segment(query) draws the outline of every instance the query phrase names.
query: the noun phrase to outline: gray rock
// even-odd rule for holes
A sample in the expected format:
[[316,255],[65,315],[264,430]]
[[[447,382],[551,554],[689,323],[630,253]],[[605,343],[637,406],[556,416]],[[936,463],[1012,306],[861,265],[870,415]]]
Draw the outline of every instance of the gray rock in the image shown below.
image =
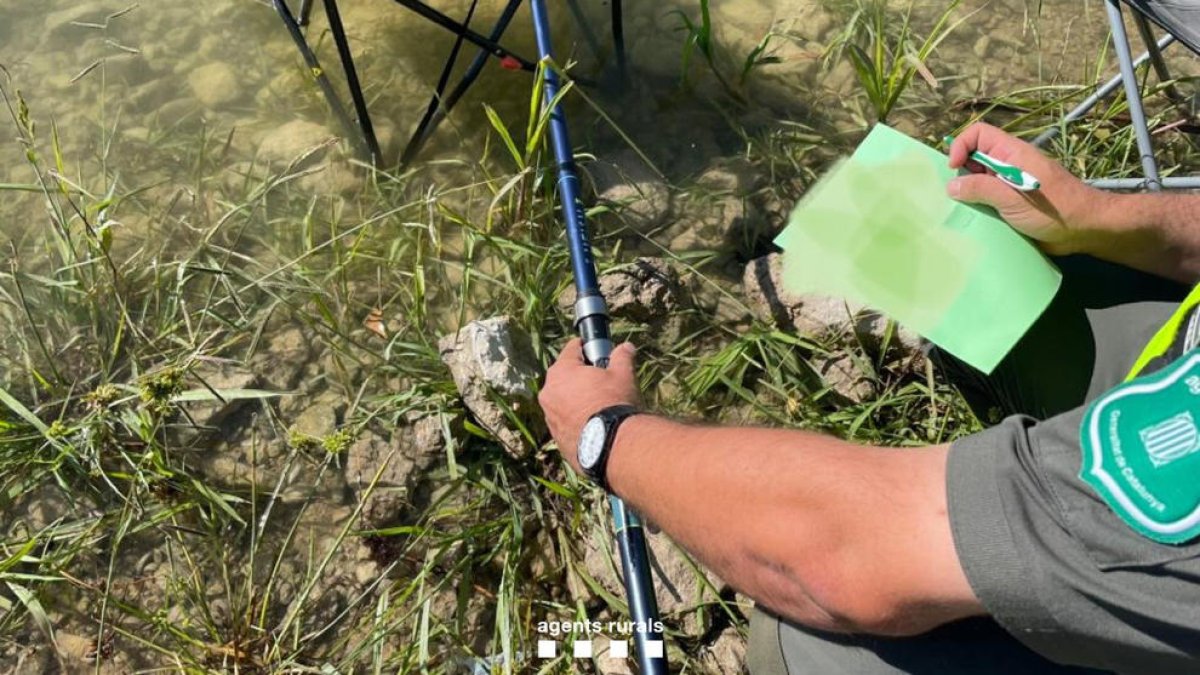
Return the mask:
[[[646,537],[651,559],[651,572],[656,590],[659,609],[663,616],[677,623],[687,635],[697,637],[705,633],[710,623],[708,604],[716,601],[725,585],[719,578],[694,561],[664,534],[648,532]],[[620,597],[624,596],[624,587],[619,574],[620,560],[614,548],[601,544],[600,537],[610,537],[606,529],[596,528],[585,544],[584,557],[584,568],[587,574],[604,589]],[[592,597],[592,591],[582,579],[572,578],[567,581],[575,598],[586,601]]]
[[268,384],[268,388],[279,390],[295,390],[301,383],[307,365],[314,359],[313,338],[299,327],[292,327],[272,333],[268,338],[266,345],[259,350],[252,359],[251,368],[254,372],[262,373]]
[[531,338],[506,316],[470,322],[456,333],[442,338],[439,342],[440,357],[448,367],[464,403],[481,426],[495,436],[509,454],[518,457],[525,455],[529,448],[522,436],[509,425],[504,409],[494,398],[502,399],[523,422],[535,429],[541,429],[541,412],[536,403],[533,384],[544,374],[533,350]]
[[645,232],[662,224],[671,213],[671,199],[669,187],[664,179],[656,173],[632,150],[625,150],[608,161],[599,161],[587,167],[595,188],[597,202],[613,209],[627,225],[639,231]]
[[[347,450],[345,468],[347,484],[364,503],[360,517],[368,527],[381,527],[392,524],[403,512],[410,494],[426,472],[440,463],[445,454],[446,446],[443,431],[444,414],[436,414],[411,420],[409,424],[398,429],[390,438],[372,430],[365,431]],[[379,479],[371,489],[371,484],[378,473]]]
[[758,317],[783,329],[791,329],[806,335],[820,335],[833,331],[842,331],[849,327],[851,316],[862,307],[841,299],[817,294],[798,294],[785,289],[782,280],[782,255],[773,253],[751,261],[746,266],[743,276],[743,290],[748,304]]
[[711,675],[740,675],[747,672],[746,658],[746,643],[736,628],[728,627],[720,633],[715,641],[701,649],[699,660],[705,672]]
[[[600,289],[612,317],[647,324],[663,320],[686,303],[679,275],[667,259],[642,257],[618,268],[610,270],[600,276]],[[573,287],[569,287],[559,298],[559,306],[563,311],[573,315],[576,294]]]
[[291,431],[314,439],[323,439],[334,433],[337,429],[347,405],[345,397],[333,391],[326,391],[310,401],[292,422]]
[[[192,369],[191,374],[201,381],[202,385],[216,392],[219,397],[226,391],[245,389],[253,389],[261,386],[261,378],[249,368],[236,362],[223,360],[207,361]],[[250,399],[228,398],[226,399],[187,405],[187,412],[193,422],[202,427],[216,427],[251,401]]]
[[241,85],[235,70],[229,64],[222,62],[213,62],[195,69],[188,77],[188,82],[194,96],[206,107],[213,108],[236,101],[241,98],[242,92]]
[[303,157],[303,167],[313,164],[324,158],[332,140],[338,138],[324,126],[307,120],[296,119],[275,128],[264,136],[259,145],[259,155],[268,160],[283,164],[293,163]]
[[859,403],[872,399],[876,393],[874,381],[865,375],[857,366],[852,357],[844,353],[839,353],[829,356],[815,355],[809,358],[809,363],[826,386],[830,387],[833,391],[854,403]]
[[[852,330],[866,344],[876,347],[880,345],[887,331],[888,321],[882,314],[852,301],[820,294],[798,294],[788,291],[782,284],[782,255],[775,253],[748,262],[743,274],[743,289],[748,305],[759,318],[786,330],[794,330],[801,334],[816,336],[832,334],[849,334]],[[889,346],[899,347],[909,352],[920,349],[920,337],[909,330],[897,325]]]

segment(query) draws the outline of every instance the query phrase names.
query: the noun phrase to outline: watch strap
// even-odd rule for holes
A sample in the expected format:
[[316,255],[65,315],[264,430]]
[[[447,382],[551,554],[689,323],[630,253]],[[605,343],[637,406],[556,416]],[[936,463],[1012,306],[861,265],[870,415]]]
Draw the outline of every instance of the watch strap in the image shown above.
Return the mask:
[[593,466],[584,469],[585,475],[596,484],[608,492],[609,488],[607,477],[607,467],[612,448],[619,428],[626,419],[642,412],[638,407],[626,404],[620,404],[607,407],[595,413],[592,417],[602,419],[605,427],[604,440],[599,458]]

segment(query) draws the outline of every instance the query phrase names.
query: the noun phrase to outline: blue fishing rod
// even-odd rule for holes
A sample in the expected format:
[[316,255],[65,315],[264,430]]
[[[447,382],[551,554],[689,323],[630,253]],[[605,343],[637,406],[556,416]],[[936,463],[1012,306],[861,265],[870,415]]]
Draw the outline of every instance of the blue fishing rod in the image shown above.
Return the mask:
[[[600,290],[584,210],[579,195],[579,183],[564,113],[560,104],[555,104],[550,111],[549,133],[556,164],[557,184],[566,228],[577,298],[575,306],[575,326],[582,340],[585,359],[595,367],[606,368],[612,349],[607,308]],[[666,675],[667,666],[643,525],[639,517],[616,496],[610,496],[613,523],[620,555],[630,614],[634,624],[634,640],[641,673],[645,675]],[[530,0],[539,57],[543,62],[543,106],[554,103],[560,89],[559,78],[553,66],[550,24],[544,0]],[[662,656],[652,656],[647,643],[657,641],[656,649]]]

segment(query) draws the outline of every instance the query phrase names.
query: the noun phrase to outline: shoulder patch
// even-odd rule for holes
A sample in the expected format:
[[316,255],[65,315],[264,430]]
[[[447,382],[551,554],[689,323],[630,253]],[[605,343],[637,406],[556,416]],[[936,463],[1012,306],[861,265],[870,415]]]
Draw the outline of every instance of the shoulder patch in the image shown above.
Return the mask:
[[1153,374],[1131,380],[1107,392],[1091,404],[1080,427],[1082,455],[1081,479],[1091,486],[1117,515],[1139,533],[1159,543],[1179,544],[1200,536],[1200,350],[1193,350]]

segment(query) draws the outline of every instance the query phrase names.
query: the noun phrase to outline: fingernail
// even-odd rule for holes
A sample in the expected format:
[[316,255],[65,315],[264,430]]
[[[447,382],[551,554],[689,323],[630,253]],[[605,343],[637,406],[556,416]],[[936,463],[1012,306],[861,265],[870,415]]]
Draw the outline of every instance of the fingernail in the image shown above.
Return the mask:
[[950,181],[947,185],[947,193],[950,197],[955,198],[959,197],[962,189],[961,179],[955,178]]

